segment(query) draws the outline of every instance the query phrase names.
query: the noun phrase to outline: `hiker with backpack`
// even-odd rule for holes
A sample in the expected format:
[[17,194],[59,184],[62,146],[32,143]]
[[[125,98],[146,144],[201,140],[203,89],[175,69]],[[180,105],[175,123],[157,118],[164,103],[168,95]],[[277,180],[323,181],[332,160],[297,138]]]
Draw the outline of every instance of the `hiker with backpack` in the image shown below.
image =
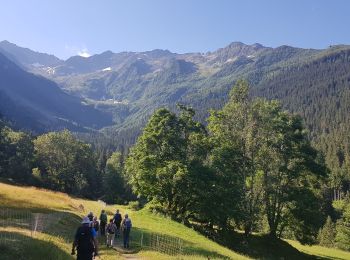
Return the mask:
[[95,230],[98,235],[98,232],[100,228],[100,224],[98,220],[97,221],[97,217],[94,217],[93,219],[92,226]]
[[90,222],[92,222],[94,217],[93,212],[91,212],[86,216],[89,218]]
[[118,210],[117,208],[116,213],[114,216],[114,219],[113,220],[117,228],[117,237],[118,237],[120,233],[120,229],[122,220],[122,216],[119,212],[119,208]]
[[105,214],[105,210],[102,210],[101,214],[100,215],[100,231],[102,237],[103,235],[104,237],[106,228],[107,222],[107,217],[108,219],[106,212]]
[[106,228],[107,238],[107,247],[113,247],[114,242],[115,234],[117,230],[117,228],[114,222],[113,223],[113,219],[110,219],[110,223],[108,224]]
[[88,217],[84,217],[80,227],[77,229],[74,240],[71,254],[75,256],[75,248],[77,248],[77,260],[91,260],[96,256],[98,255],[98,246],[96,238],[96,233],[95,229],[91,226],[91,222]]
[[129,248],[129,241],[130,233],[132,225],[131,219],[128,216],[128,214],[125,214],[125,217],[122,223],[123,236],[124,248]]

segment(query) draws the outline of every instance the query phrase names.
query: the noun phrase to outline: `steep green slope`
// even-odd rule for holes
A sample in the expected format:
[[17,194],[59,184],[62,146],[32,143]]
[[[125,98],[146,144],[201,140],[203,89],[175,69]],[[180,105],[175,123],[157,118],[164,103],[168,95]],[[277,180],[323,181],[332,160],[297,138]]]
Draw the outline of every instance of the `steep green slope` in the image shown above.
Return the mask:
[[[123,214],[128,212],[133,222],[132,240],[133,256],[137,259],[185,259],[225,259],[249,259],[248,255],[254,258],[265,259],[280,259],[284,254],[284,259],[336,259],[349,259],[350,253],[343,251],[316,246],[303,246],[293,241],[288,241],[291,245],[284,242],[276,244],[262,237],[256,236],[247,244],[232,237],[233,248],[237,248],[235,252],[212,241],[195,231],[160,215],[154,214],[146,209],[136,211],[124,206],[114,205],[105,207],[103,203],[73,198],[65,194],[34,188],[21,187],[0,183],[0,212],[1,216],[0,223],[0,247],[2,251],[1,259],[25,259],[34,260],[43,258],[54,259],[74,259],[69,255],[74,232],[80,221],[82,216],[91,211],[97,214],[104,208],[110,218],[118,207]],[[123,255],[104,246],[104,240],[100,239],[100,258],[106,260],[111,259],[126,259]],[[156,240],[158,235],[158,246],[150,244],[148,240],[152,235]],[[183,249],[178,251],[174,245],[180,240]],[[181,252],[181,256],[171,256],[173,251]],[[140,242],[142,236],[144,243],[142,248]],[[245,252],[244,256],[236,252]],[[31,232],[36,227],[37,233]]]
[[340,184],[340,179],[347,180],[346,174],[347,170],[350,165],[350,102],[350,48],[346,46],[340,46],[318,54],[313,60],[306,63],[293,66],[285,69],[278,74],[263,82],[254,90],[254,94],[272,99],[279,99],[285,108],[291,111],[299,114],[303,117],[310,132],[310,136],[316,146],[322,150],[325,154],[327,163],[333,173],[333,182],[334,188],[347,190],[349,185],[348,181]]
[[11,55],[11,57],[8,57],[16,60],[25,66],[29,68],[32,66],[36,67],[45,66],[55,66],[61,63],[62,61],[53,55],[48,55],[50,54],[36,52],[31,50],[27,48],[20,47],[14,44],[7,41],[1,41],[0,44],[0,50],[5,52]]
[[77,131],[87,131],[83,128],[100,128],[112,123],[111,117],[108,113],[102,112],[90,106],[82,104],[82,101],[76,97],[70,96],[62,91],[54,82],[39,76],[34,75],[23,70],[0,53],[0,102],[0,112],[8,120],[12,122],[16,128],[23,128],[37,132],[41,132],[56,129],[68,128]]
[[[28,259],[39,259],[34,256],[42,257],[47,252],[52,259],[71,259],[70,252],[73,235],[80,221],[82,215],[92,211],[96,214],[100,213],[102,208],[106,208],[105,209],[110,218],[117,207],[120,209],[123,214],[127,212],[133,221],[132,246],[138,253],[139,257],[144,256],[148,259],[172,259],[171,255],[159,252],[158,249],[146,243],[146,238],[152,235],[173,238],[177,238],[173,241],[181,240],[183,244],[183,252],[182,259],[201,259],[211,256],[211,259],[248,259],[248,258],[238,254],[208,239],[189,228],[163,217],[155,215],[147,211],[135,211],[124,206],[109,206],[105,207],[102,203],[72,198],[65,194],[36,189],[37,188],[24,188],[0,183],[0,196],[2,199],[0,203],[0,214],[6,209],[7,217],[14,216],[22,216],[22,223],[29,219],[25,213],[40,213],[44,217],[39,225],[44,227],[42,231],[31,237],[30,229],[23,226],[18,225],[15,220],[6,222],[0,222],[0,244],[6,249],[5,253],[23,257],[24,249],[28,246],[32,247],[29,253],[36,251],[36,255],[32,256],[27,254]],[[116,251],[109,249],[104,246],[104,241],[100,239],[100,254],[103,259],[124,259]],[[18,241],[24,241],[24,243],[16,243],[8,244],[7,237],[5,233],[9,231],[14,232]],[[54,216],[56,220],[54,225],[48,225],[45,222],[49,221],[50,216]],[[144,244],[144,248],[141,248],[140,241],[141,235],[145,237]],[[171,243],[163,241],[161,245],[171,247]]]

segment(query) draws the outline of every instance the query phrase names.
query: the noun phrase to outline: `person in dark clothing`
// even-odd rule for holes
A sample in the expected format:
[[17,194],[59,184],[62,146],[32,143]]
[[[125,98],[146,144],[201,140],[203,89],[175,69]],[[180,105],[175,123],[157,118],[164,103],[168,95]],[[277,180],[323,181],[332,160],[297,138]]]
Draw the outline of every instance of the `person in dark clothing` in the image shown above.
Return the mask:
[[75,248],[77,248],[77,260],[91,260],[96,256],[98,255],[98,246],[96,238],[96,233],[95,229],[91,227],[91,223],[88,217],[84,217],[81,226],[77,229],[74,240],[71,254],[75,256]]
[[124,219],[122,223],[123,236],[124,248],[129,248],[129,241],[130,233],[132,225],[131,219],[128,216],[128,214],[126,214]]
[[107,223],[107,218],[108,220],[107,213],[106,215],[105,210],[102,210],[101,214],[100,215],[100,230],[101,236],[104,236],[105,235],[105,231]]
[[93,212],[91,212],[86,216],[89,218],[90,222],[92,222],[94,217]]
[[97,217],[94,217],[92,224],[92,226],[95,230],[98,235],[98,232],[100,228],[100,224],[97,219]]
[[117,230],[117,235],[116,233],[117,237],[118,237],[120,233],[120,229],[122,220],[122,217],[120,213],[119,214],[119,210],[118,208],[114,217],[114,221],[113,219],[115,226],[116,224]]

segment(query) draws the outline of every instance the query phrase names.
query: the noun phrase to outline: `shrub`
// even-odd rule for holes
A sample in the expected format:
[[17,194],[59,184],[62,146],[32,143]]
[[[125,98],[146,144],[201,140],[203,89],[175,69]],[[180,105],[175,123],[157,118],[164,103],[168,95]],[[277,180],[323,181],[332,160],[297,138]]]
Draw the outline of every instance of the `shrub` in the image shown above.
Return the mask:
[[334,247],[335,245],[336,230],[335,225],[332,221],[330,217],[328,215],[328,217],[325,224],[324,224],[323,228],[321,228],[318,235],[318,239],[319,243],[321,246],[330,247]]
[[128,206],[130,209],[137,210],[141,209],[141,205],[139,201],[130,201],[128,204]]

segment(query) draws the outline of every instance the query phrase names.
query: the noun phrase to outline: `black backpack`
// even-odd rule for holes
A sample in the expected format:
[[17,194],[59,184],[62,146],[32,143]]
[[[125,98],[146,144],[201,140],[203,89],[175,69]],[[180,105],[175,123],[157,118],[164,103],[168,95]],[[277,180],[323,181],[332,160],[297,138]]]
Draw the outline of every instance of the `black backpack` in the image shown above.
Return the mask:
[[116,213],[114,217],[114,222],[120,224],[122,220],[121,214],[120,213]]
[[108,224],[107,229],[107,233],[110,234],[114,234],[115,232],[114,233],[115,229],[113,227],[113,223],[109,223],[111,224]]
[[77,244],[77,249],[79,252],[83,252],[90,253],[94,252],[94,247],[93,238],[92,234],[91,227],[87,226],[83,226],[78,228],[76,236]]

